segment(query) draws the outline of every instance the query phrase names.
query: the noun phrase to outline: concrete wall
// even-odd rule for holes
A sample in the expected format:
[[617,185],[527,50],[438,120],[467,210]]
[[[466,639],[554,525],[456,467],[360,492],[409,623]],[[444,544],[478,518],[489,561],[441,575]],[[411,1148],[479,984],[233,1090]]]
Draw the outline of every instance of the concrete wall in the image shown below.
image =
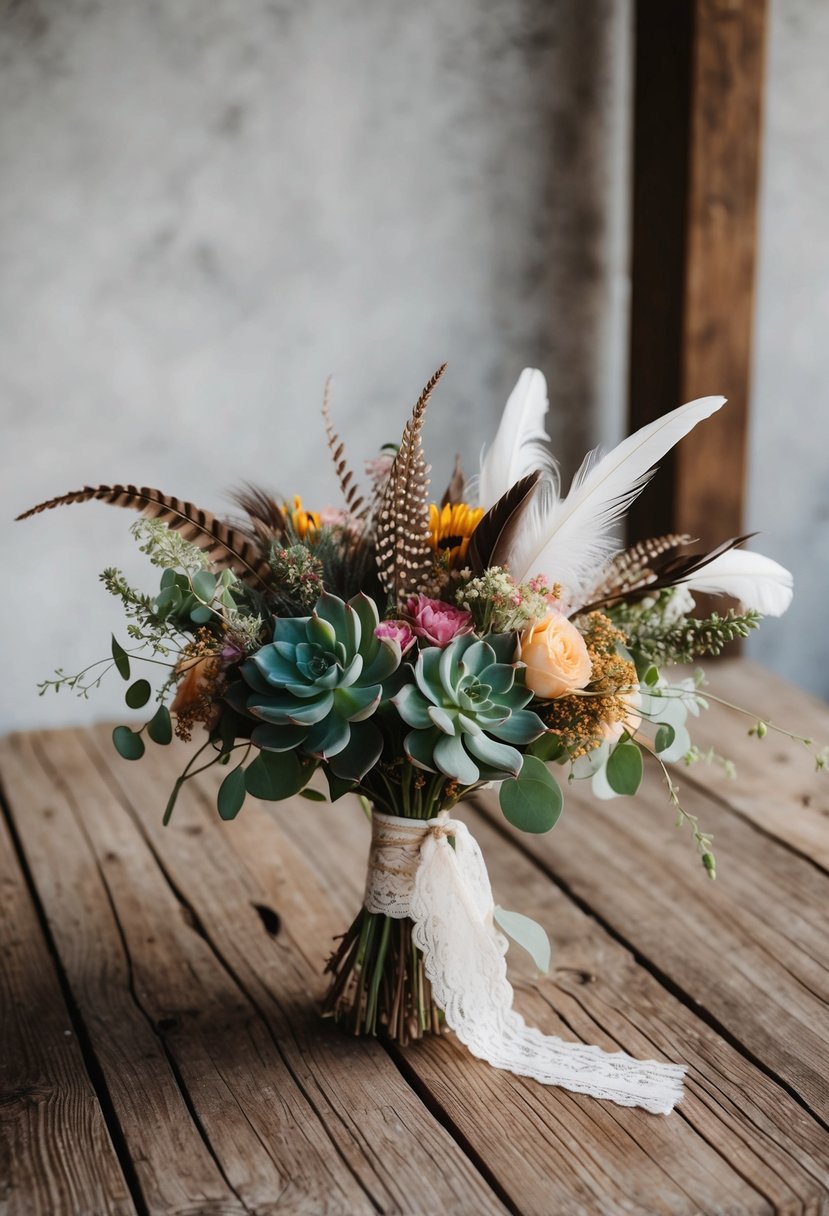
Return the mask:
[[755,327],[748,525],[763,532],[753,543],[791,568],[795,575],[795,601],[780,622],[767,622],[748,649],[753,656],[825,698],[829,698],[829,629],[825,626],[829,593],[829,254],[829,140],[826,132],[829,109],[829,75],[825,69],[829,44],[829,6],[821,0],[772,0],[764,144],[758,289]]
[[[380,1],[168,0],[17,0],[0,21],[0,397],[3,425],[2,513],[5,521],[35,501],[89,482],[132,479],[221,510],[223,490],[246,477],[320,505],[335,494],[317,414],[324,377],[335,374],[335,414],[356,463],[397,437],[423,382],[442,359],[451,364],[426,430],[438,482],[446,477],[456,448],[473,464],[519,371],[527,362],[543,367],[551,381],[554,437],[571,468],[586,445],[620,431],[625,337],[626,201],[630,28],[629,0],[426,0],[418,5]],[[122,633],[120,613],[95,581],[104,564],[146,573],[128,535],[129,515],[92,503],[5,528],[3,729],[120,715],[119,679],[80,706],[63,697],[38,700],[33,685],[59,664],[72,671],[108,652],[110,630]]]

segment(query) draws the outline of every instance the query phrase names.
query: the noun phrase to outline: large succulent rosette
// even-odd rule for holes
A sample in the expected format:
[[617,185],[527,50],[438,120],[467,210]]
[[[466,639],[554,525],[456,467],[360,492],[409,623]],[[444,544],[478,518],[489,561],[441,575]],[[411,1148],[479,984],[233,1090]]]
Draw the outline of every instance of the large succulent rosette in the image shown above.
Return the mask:
[[250,690],[245,703],[245,712],[261,720],[250,736],[257,747],[272,752],[297,752],[326,761],[336,776],[347,781],[358,781],[377,763],[384,743],[379,728],[369,720],[382,702],[384,683],[401,664],[401,646],[392,638],[377,638],[378,614],[374,602],[361,593],[346,602],[330,594],[321,595],[310,617],[275,619],[273,641],[262,648],[242,666],[242,674]]

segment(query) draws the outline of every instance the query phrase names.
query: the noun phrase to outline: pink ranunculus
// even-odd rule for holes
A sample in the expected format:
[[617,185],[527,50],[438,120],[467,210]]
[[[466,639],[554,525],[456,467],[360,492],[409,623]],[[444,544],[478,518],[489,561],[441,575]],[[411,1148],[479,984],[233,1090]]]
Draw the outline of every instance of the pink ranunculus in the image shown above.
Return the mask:
[[415,642],[415,634],[409,624],[402,620],[391,619],[382,622],[374,629],[375,636],[380,639],[388,639],[396,642],[400,645],[401,654],[405,654]]
[[451,604],[419,594],[408,599],[405,605],[406,616],[411,620],[414,634],[431,645],[442,648],[448,645],[455,637],[471,632],[473,627],[473,620],[470,613]]

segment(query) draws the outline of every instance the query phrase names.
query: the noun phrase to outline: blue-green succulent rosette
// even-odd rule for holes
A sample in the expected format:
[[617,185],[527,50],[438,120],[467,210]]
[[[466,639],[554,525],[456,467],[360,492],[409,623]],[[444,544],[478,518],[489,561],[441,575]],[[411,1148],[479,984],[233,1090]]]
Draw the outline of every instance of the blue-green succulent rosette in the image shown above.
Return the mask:
[[429,647],[420,651],[414,669],[414,683],[405,684],[391,700],[404,722],[411,728],[403,743],[410,760],[421,769],[441,773],[463,787],[520,776],[524,757],[518,749],[543,735],[547,727],[535,713],[525,708],[534,695],[524,684],[522,667],[512,661],[516,643],[513,635],[490,635],[485,642],[469,634],[457,637],[443,648]]
[[384,739],[371,718],[383,699],[383,684],[401,664],[401,649],[396,640],[374,636],[380,619],[374,602],[361,593],[347,602],[324,592],[310,617],[274,619],[274,639],[243,664],[240,672],[250,689],[245,706],[246,712],[261,721],[250,737],[257,748],[273,752],[298,752],[325,762],[332,772],[344,781],[357,782],[379,761]]

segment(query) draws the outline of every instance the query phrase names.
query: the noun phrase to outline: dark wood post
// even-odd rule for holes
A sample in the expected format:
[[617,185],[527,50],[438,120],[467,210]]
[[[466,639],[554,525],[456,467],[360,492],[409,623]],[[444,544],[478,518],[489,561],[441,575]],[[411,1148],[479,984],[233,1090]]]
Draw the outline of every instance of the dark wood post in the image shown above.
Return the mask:
[[636,0],[633,177],[633,228],[629,422],[632,430],[694,397],[721,392],[730,399],[728,405],[685,440],[631,511],[631,538],[671,531],[689,532],[709,544],[741,532],[743,520],[764,64],[766,0]]

